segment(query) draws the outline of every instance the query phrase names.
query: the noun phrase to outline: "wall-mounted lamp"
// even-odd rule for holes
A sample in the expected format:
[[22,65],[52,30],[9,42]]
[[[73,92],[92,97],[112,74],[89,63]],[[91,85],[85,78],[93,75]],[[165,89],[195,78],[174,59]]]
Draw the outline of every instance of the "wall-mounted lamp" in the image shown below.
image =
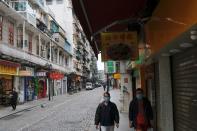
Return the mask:
[[190,31],[190,38],[193,40],[197,40],[197,30],[194,30]]

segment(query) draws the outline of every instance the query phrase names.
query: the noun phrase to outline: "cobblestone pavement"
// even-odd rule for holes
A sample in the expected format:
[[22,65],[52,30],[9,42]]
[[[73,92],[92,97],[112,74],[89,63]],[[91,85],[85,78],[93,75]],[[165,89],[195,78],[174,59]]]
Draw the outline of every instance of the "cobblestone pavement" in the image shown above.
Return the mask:
[[90,91],[85,91],[69,96],[63,97],[59,100],[54,100],[50,103],[46,105],[44,105],[44,108],[40,106],[29,110],[25,110],[22,112],[0,119],[0,131],[93,131],[89,128],[93,126],[95,111],[97,106],[100,101],[102,96],[103,90],[102,88],[98,88]]

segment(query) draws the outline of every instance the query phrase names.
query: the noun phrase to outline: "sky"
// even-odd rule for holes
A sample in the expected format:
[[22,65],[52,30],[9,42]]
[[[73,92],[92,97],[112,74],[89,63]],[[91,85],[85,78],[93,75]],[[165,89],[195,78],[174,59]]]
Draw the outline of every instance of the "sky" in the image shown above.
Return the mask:
[[104,64],[105,63],[101,62],[101,52],[98,56],[97,67],[98,65],[98,70],[104,70]]

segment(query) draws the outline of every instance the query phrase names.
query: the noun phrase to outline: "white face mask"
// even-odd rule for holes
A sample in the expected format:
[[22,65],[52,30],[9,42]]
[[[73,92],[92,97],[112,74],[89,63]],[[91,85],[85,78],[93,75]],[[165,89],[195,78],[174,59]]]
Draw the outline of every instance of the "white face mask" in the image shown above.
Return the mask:
[[138,100],[142,100],[143,98],[143,94],[137,94],[136,97]]
[[110,101],[110,97],[108,97],[104,96],[104,101],[108,103]]

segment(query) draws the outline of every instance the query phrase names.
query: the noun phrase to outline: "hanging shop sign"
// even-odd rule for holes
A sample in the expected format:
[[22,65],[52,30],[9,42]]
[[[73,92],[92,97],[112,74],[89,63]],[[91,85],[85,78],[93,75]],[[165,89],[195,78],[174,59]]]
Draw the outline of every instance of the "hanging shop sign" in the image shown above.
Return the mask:
[[11,75],[18,75],[18,70],[20,66],[20,64],[15,63],[7,61],[1,60],[0,61],[0,74]]
[[44,77],[47,76],[47,72],[36,72],[36,76],[40,77]]
[[20,70],[19,72],[19,76],[34,76],[34,69],[29,67],[25,67],[24,70]]
[[121,74],[120,73],[116,73],[115,75],[114,73],[114,79],[121,79]]
[[112,74],[116,72],[115,65],[115,61],[108,61],[106,62],[106,66],[105,70],[107,74]]
[[101,34],[102,48],[102,61],[115,60],[136,60],[138,57],[139,52],[138,49],[137,36],[137,32],[106,32]]
[[19,76],[33,76],[33,72],[24,70],[20,70],[19,72]]
[[59,80],[64,78],[64,74],[57,72],[53,72],[49,74],[49,76],[50,78],[55,80]]

